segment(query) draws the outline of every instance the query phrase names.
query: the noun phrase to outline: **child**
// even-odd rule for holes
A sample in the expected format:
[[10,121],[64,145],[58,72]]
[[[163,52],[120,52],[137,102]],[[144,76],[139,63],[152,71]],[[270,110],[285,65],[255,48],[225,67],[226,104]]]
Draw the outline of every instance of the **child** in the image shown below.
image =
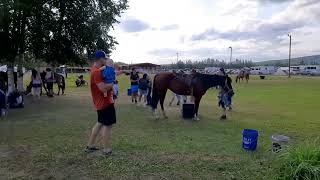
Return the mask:
[[218,106],[223,108],[224,109],[229,108],[227,109],[232,110],[232,98],[234,94],[232,90],[232,92],[225,92],[222,88],[221,91],[220,91],[218,96],[219,100]]
[[[103,80],[104,78],[105,83],[113,85],[116,79],[116,74],[113,64],[113,60],[109,58],[107,58],[105,66],[104,66],[101,68],[102,72]],[[111,91],[107,92],[103,95],[106,97],[108,96],[108,92],[109,94],[110,92]]]
[[223,107],[221,108],[226,109],[227,103],[227,96],[224,90],[222,89],[221,89],[218,95],[218,99],[219,99],[218,103],[218,107]]
[[139,100],[140,103],[143,96],[143,104],[146,105],[147,101],[148,89],[149,83],[148,79],[148,75],[146,74],[145,74],[144,73],[143,78],[140,79],[138,84],[138,88],[140,93]]
[[227,118],[226,114],[226,110],[228,102],[226,101],[228,101],[227,98],[227,94],[222,87],[221,89],[218,96],[219,100],[218,105],[220,107],[222,107],[223,111],[223,113],[221,117],[219,118],[222,120]]

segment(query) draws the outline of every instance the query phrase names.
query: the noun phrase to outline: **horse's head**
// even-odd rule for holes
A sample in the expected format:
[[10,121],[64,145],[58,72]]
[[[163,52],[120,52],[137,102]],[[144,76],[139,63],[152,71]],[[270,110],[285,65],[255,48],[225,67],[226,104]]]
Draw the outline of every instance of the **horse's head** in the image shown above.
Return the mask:
[[214,74],[216,75],[203,74],[197,73],[196,77],[201,81],[204,86],[204,87],[209,88],[218,86],[223,88],[226,91],[232,90],[233,89],[232,84],[232,79],[227,75]]

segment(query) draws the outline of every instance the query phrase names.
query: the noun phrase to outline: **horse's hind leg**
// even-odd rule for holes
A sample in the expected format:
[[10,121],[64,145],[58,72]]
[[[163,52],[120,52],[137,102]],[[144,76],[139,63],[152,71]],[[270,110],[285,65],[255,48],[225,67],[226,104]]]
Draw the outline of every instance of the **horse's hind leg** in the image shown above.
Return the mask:
[[202,97],[195,97],[195,104],[194,115],[194,119],[195,121],[199,121],[200,120],[198,116],[199,105]]
[[168,118],[164,110],[164,102],[166,94],[166,90],[162,95],[161,93],[160,100],[160,104],[162,112],[164,118],[167,119]]

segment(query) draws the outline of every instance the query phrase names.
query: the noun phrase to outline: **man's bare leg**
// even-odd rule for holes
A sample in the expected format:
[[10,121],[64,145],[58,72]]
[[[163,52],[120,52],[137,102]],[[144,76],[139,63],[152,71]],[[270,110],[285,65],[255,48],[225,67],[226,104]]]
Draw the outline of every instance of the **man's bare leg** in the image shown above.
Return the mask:
[[102,134],[103,148],[104,146],[103,153],[106,155],[111,155],[112,152],[111,141],[112,126],[102,126]]
[[96,143],[96,139],[99,133],[101,128],[102,128],[102,124],[98,122],[97,122],[92,129],[92,131],[89,139],[88,146],[87,148],[91,148],[94,147],[95,143]]

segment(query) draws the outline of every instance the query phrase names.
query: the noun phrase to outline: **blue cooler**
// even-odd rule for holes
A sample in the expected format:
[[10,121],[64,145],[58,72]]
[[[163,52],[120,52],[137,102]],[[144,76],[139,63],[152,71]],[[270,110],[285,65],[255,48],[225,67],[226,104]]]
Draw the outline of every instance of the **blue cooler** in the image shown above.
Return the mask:
[[251,151],[255,151],[257,146],[258,138],[259,134],[257,130],[248,129],[244,129],[242,133],[243,135],[243,140],[242,147],[246,150]]
[[130,88],[126,90],[128,91],[127,92],[128,96],[131,96],[132,95],[131,88]]

